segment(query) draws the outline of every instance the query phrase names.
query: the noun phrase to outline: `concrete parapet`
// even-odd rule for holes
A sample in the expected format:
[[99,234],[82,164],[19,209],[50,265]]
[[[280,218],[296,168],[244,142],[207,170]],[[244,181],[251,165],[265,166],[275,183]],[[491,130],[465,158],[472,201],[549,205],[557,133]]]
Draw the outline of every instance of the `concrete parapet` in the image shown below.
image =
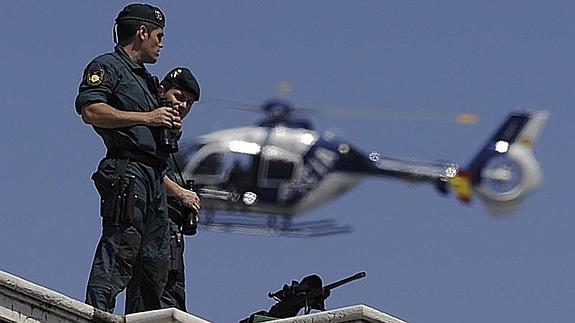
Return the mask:
[[95,309],[88,305],[46,288],[32,283],[20,278],[4,272],[0,271],[0,321],[15,322],[48,322],[52,323],[69,322],[99,322],[114,323],[125,322],[123,317],[111,314]]
[[397,318],[364,305],[356,305],[348,307],[330,310],[322,312],[278,320],[268,321],[275,323],[369,323],[405,323],[407,322]]
[[125,318],[126,323],[194,323],[209,323],[211,322],[200,318],[181,311],[174,308],[167,308],[169,309],[164,309],[152,311],[137,313],[127,315]]
[[0,271],[0,322],[21,323],[19,322],[34,323],[38,322],[61,323],[73,322],[78,323],[144,323],[150,322],[159,323],[208,323],[210,322],[173,308],[132,314],[125,316],[114,315],[94,308],[82,302],[73,299],[44,287],[35,284],[10,274]]

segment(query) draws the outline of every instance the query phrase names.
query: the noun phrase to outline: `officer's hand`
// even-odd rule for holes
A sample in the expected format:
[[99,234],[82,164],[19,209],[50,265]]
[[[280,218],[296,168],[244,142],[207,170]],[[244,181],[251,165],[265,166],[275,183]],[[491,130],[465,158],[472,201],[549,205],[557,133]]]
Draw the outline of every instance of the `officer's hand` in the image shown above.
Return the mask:
[[177,124],[179,124],[181,128],[179,114],[177,110],[170,107],[162,107],[146,113],[147,115],[147,125],[154,126],[162,126],[171,128],[173,123],[175,119],[177,119]]
[[201,206],[200,200],[197,194],[194,192],[190,190],[182,190],[182,192],[179,197],[179,198],[183,205],[193,210],[195,214],[198,214],[200,210]]
[[[177,116],[174,117],[172,121],[172,125],[171,128],[174,129],[181,129],[182,124],[181,123],[181,119],[178,111],[177,115]],[[177,113],[177,110],[175,110],[176,111]]]

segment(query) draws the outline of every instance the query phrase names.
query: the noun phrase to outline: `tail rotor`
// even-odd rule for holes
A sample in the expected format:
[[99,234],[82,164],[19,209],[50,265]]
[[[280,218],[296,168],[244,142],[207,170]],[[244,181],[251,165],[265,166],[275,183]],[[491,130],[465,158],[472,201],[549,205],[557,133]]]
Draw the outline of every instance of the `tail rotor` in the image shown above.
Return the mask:
[[530,113],[512,113],[472,160],[469,165],[461,170],[458,175],[450,179],[449,183],[461,201],[467,204],[471,199],[473,192],[477,193],[492,214],[496,215],[513,213],[523,198],[541,184],[543,175],[532,149],[541,131],[544,127],[549,114],[546,110]]

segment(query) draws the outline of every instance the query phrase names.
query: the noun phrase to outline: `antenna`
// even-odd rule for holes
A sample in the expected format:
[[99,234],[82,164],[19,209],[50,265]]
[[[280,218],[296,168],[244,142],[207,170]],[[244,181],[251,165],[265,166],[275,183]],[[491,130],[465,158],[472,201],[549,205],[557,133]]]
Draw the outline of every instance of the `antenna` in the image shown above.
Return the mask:
[[279,83],[276,89],[279,97],[285,98],[289,97],[290,93],[293,92],[294,89],[292,84],[288,82],[284,81],[283,81]]

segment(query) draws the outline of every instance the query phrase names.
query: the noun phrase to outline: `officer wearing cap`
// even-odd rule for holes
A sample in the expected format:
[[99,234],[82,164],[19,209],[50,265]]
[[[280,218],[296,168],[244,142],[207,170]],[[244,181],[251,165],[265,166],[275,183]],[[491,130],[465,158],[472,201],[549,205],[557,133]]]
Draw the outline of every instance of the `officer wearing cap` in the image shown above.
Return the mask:
[[[186,312],[186,305],[184,255],[184,235],[193,235],[196,231],[187,231],[185,222],[190,220],[186,216],[183,206],[191,210],[196,221],[199,209],[199,201],[196,193],[188,189],[175,159],[171,158],[168,165],[167,176],[164,181],[170,196],[169,202],[171,260],[167,281],[161,300],[162,308],[174,307]],[[190,70],[184,67],[176,67],[165,76],[161,83],[164,96],[180,114],[181,119],[184,119],[189,112],[193,103],[200,99],[200,90],[198,82]],[[141,287],[131,281],[127,288],[125,313],[128,314],[144,310],[141,294]]]
[[101,199],[102,234],[96,250],[87,286],[86,303],[104,311],[113,312],[117,294],[125,288],[130,280],[138,281],[144,287],[141,292],[144,310],[161,309],[161,298],[166,281],[170,256],[166,188],[164,184],[165,170],[169,154],[160,143],[159,137],[163,128],[179,129],[181,125],[178,111],[170,107],[159,107],[159,92],[157,83],[147,70],[144,64],[154,64],[158,59],[164,34],[165,16],[159,8],[145,4],[130,4],[119,13],[115,21],[115,40],[117,44],[113,52],[101,55],[93,59],[85,69],[75,102],[76,111],[81,115],[85,123],[90,124],[103,141],[108,151],[92,177]]

